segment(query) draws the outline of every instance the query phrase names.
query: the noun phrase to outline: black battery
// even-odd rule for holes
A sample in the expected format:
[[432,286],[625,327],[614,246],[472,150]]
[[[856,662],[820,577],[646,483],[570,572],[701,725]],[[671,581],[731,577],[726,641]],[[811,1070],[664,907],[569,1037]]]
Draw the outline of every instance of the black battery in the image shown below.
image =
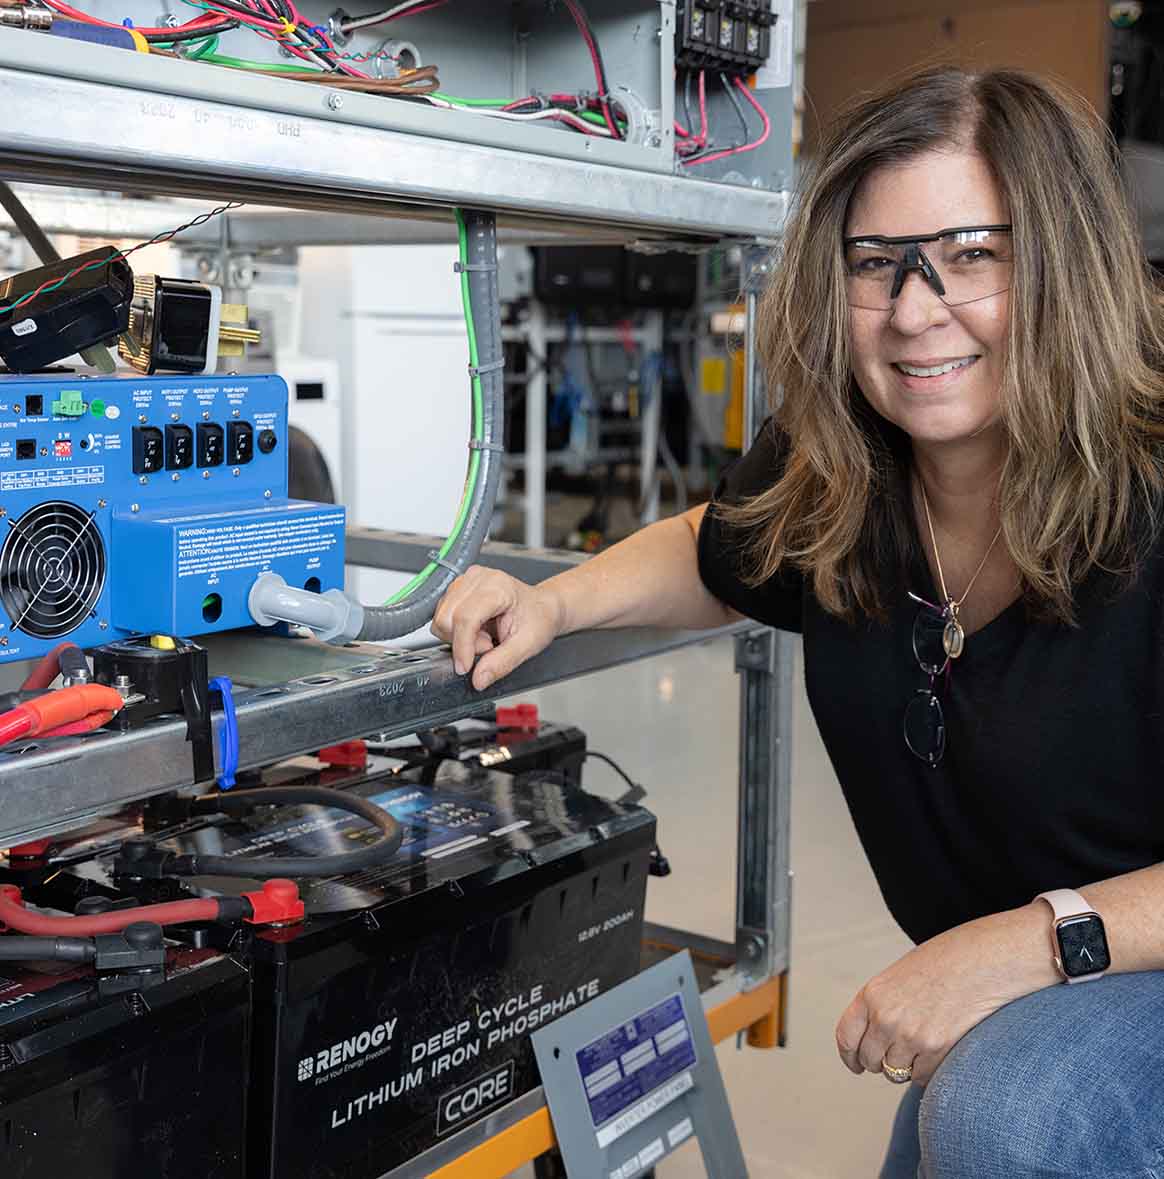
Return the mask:
[[[529,1033],[638,972],[645,891],[657,823],[647,810],[590,796],[562,774],[508,775],[456,760],[409,768],[373,757],[363,778],[348,773],[343,785],[391,811],[404,826],[404,844],[391,866],[328,879],[299,881],[308,916],[300,926],[237,931],[223,948],[249,965],[252,977],[253,1044],[248,1137],[249,1179],[376,1179],[539,1084]],[[334,853],[375,836],[348,812],[305,806],[258,812],[244,819],[201,819],[180,829],[151,831],[154,839],[177,851],[244,857]],[[66,870],[104,888],[110,881],[108,856],[103,854]],[[198,890],[238,893],[258,887],[252,880],[198,878]],[[276,778],[285,783],[295,767],[284,766]]]
[[245,968],[216,950],[173,949],[168,954],[167,981],[140,995],[98,999],[92,972],[83,967],[0,963],[0,1173],[7,1179],[44,1179],[68,1176],[87,1179],[243,1179],[250,1026],[249,979]]

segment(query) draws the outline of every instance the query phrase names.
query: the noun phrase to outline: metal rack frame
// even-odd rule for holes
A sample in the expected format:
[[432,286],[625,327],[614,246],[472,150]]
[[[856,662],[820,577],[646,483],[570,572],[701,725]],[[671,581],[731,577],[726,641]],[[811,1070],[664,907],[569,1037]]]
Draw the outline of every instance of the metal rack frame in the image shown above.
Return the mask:
[[[403,218],[402,239],[387,221],[382,239],[362,221],[352,240],[414,240],[427,229],[446,236],[450,208],[461,205],[494,209],[502,227],[522,236],[709,244],[729,237],[765,245],[777,236],[788,206],[787,194],[643,170],[385,129],[330,111],[322,94],[258,78],[239,77],[230,102],[153,86],[159,75],[128,53],[70,46],[0,29],[0,104],[7,114],[0,142],[0,175],[6,179],[254,202],[330,214],[323,238],[338,244],[351,214]],[[739,869],[735,945],[653,928],[654,940],[684,945],[721,969],[721,979],[704,997],[715,1039],[745,1032],[750,1043],[769,1047],[781,1041],[789,940],[790,646],[772,631],[742,624],[713,632],[625,630],[578,634],[561,640],[487,693],[476,693],[454,671],[446,648],[413,653],[327,648],[308,640],[240,635],[209,643],[216,670],[229,672],[232,662],[265,669],[265,684],[239,694],[238,725],[244,766],[256,766],[371,732],[398,735],[474,713],[493,699],[732,633],[740,679]],[[0,847],[58,831],[134,798],[191,784],[192,765],[183,722],[163,720],[139,730],[29,746],[0,755]],[[447,1179],[499,1177],[553,1146],[552,1128],[540,1091],[534,1091],[392,1174],[394,1179],[431,1174]],[[405,570],[422,567],[433,539],[356,529],[349,535],[349,563]],[[491,545],[481,560],[535,581],[576,564],[577,556]],[[308,219],[282,211],[235,221],[249,248],[293,244]],[[746,390],[749,407],[757,405],[758,379],[752,363]],[[745,348],[754,355],[751,315]]]

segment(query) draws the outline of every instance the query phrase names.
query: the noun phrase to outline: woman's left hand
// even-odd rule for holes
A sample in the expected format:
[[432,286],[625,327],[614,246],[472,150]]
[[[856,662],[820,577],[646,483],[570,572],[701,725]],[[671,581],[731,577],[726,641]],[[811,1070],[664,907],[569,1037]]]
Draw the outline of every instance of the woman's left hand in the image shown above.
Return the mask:
[[1047,932],[1051,915],[1038,904],[976,920],[947,931],[915,948],[862,987],[842,1016],[836,1028],[836,1042],[842,1060],[853,1073],[881,1072],[883,1061],[896,1068],[912,1068],[912,1081],[925,1086],[959,1038],[1007,1003],[1059,980],[1052,964]]

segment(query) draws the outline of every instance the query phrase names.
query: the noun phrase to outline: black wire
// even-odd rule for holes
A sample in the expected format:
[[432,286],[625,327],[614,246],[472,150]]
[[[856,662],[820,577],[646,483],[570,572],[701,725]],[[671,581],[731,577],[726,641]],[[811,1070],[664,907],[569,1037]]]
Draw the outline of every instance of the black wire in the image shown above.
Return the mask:
[[196,217],[189,222],[174,229],[165,231],[145,242],[140,243],[121,253],[121,257],[127,257],[137,251],[152,245],[167,242],[179,234],[189,229],[200,226],[215,217],[236,209],[244,207],[242,202],[229,202],[225,205],[220,206]]
[[55,961],[75,963],[91,963],[96,955],[95,944],[91,938],[66,937],[10,936],[0,937],[0,961]]
[[585,754],[586,759],[594,758],[603,761],[611,767],[619,774],[632,790],[640,790],[641,788],[638,783],[634,782],[620,765],[607,755],[593,750],[587,750]]
[[383,865],[394,857],[403,842],[403,830],[391,813],[359,795],[322,787],[263,787],[202,797],[195,801],[193,813],[245,813],[264,805],[317,805],[349,811],[380,830],[381,836],[376,842],[344,853],[315,856],[245,858],[191,854],[176,856],[166,866],[166,874],[182,876],[209,875],[265,880],[280,877],[328,877]]
[[742,146],[748,142],[751,134],[742,105],[736,95],[734,87],[722,71],[719,75],[720,81],[736,112],[743,128],[743,140],[734,146]]
[[165,33],[143,34],[144,39],[150,44],[165,44],[208,39],[208,37],[231,31],[239,27],[239,22],[228,18],[215,25],[203,26],[196,30],[188,30],[184,31],[179,28]]

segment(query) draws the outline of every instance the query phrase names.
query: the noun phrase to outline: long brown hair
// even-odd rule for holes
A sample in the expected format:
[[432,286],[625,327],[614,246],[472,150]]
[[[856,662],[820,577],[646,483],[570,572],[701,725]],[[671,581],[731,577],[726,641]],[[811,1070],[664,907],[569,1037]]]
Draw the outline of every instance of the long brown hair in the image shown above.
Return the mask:
[[832,613],[883,616],[886,561],[902,566],[917,552],[909,484],[909,439],[870,409],[852,378],[841,240],[853,192],[871,171],[950,144],[973,148],[987,161],[1011,212],[1015,253],[1000,411],[1009,446],[999,490],[1003,535],[1030,603],[1045,615],[1073,621],[1073,590],[1093,568],[1130,580],[1154,525],[1162,482],[1161,447],[1164,394],[1164,318],[1117,171],[1114,146],[1098,116],[1079,96],[1020,70],[997,70],[976,74],[944,66],[922,70],[850,108],[825,135],[786,228],[779,264],[761,303],[757,326],[770,389],[783,391],[776,418],[787,448],[783,472],[770,489],[748,501],[717,507],[730,524],[750,534],[748,576],[758,584],[788,561],[805,572],[820,603]]

